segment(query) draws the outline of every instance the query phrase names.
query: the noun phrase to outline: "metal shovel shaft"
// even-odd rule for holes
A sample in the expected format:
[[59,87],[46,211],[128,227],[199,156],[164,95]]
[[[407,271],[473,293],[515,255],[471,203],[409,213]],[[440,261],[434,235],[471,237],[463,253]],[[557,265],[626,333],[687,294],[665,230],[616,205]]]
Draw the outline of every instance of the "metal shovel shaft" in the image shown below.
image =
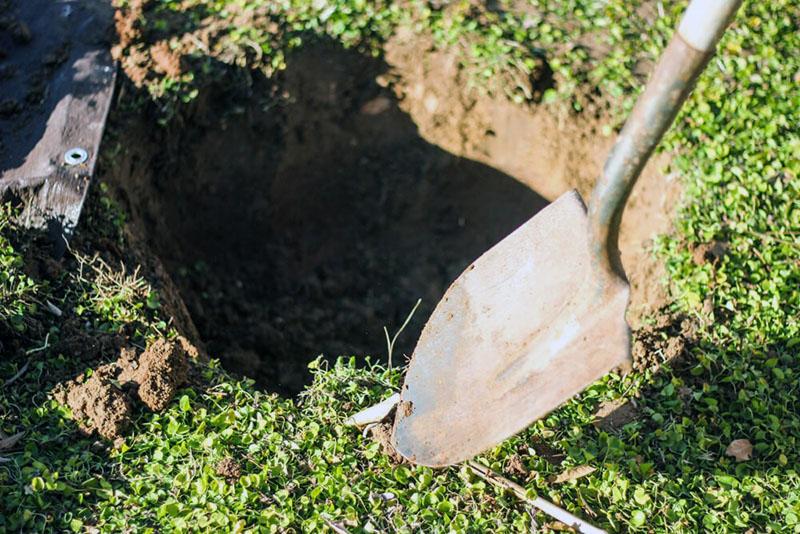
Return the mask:
[[602,173],[595,186],[588,208],[591,256],[597,267],[624,277],[618,245],[619,227],[627,198],[654,149],[670,126],[693,87],[697,78],[713,55],[716,44],[741,4],[741,0],[693,0],[685,12],[678,29],[658,63],[643,93],[639,98],[605,163]]

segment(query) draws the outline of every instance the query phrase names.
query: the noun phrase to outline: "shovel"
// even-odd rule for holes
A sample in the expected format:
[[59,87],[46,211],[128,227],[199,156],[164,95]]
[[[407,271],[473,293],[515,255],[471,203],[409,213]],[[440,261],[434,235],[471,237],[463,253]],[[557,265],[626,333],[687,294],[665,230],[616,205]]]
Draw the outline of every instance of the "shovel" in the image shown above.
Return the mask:
[[400,395],[391,438],[395,449],[412,463],[438,467],[467,460],[519,432],[577,394],[611,370],[630,367],[630,329],[624,317],[630,291],[618,250],[619,225],[627,198],[647,160],[676,115],[714,51],[717,42],[742,0],[692,0],[669,44],[610,153],[587,208],[576,191],[567,192],[472,263],[450,287],[428,321],[415,348]]

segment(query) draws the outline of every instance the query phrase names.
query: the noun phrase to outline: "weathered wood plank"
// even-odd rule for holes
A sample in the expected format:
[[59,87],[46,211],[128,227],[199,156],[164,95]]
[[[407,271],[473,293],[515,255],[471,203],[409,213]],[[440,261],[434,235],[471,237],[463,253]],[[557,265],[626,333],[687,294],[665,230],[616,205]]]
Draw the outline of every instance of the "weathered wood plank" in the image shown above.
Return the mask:
[[93,172],[112,96],[116,71],[109,50],[109,39],[113,10],[107,0],[12,0],[10,7],[0,14],[3,32],[0,38],[0,48],[5,54],[0,66],[0,194],[14,193],[24,201],[23,222],[32,227],[48,228],[69,237],[77,223]]

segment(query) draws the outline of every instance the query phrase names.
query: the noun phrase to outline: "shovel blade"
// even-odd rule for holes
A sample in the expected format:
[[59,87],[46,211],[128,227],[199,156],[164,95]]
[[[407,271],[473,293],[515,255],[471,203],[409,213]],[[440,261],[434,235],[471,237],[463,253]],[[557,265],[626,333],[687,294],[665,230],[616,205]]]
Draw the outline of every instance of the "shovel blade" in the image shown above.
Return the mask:
[[392,440],[396,450],[413,463],[436,467],[454,464],[468,459],[514,435],[565,402],[611,370],[630,364],[630,331],[624,317],[629,291],[626,279],[593,267],[589,254],[586,209],[578,192],[567,192],[471,264],[450,287],[423,330],[408,369],[394,423]]

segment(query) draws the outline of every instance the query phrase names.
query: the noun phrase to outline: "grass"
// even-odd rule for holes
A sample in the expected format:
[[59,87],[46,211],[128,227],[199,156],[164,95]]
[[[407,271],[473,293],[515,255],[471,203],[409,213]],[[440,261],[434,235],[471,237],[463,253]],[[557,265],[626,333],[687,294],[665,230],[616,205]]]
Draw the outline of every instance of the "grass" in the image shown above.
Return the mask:
[[36,282],[22,271],[23,262],[21,257],[16,251],[9,232],[9,225],[14,213],[10,206],[4,203],[0,211],[0,320],[5,328],[19,332],[25,330],[25,318],[28,312],[35,311],[35,303],[31,298],[37,291]]
[[[658,242],[672,279],[675,309],[701,324],[690,358],[678,365],[603,380],[519,436],[482,455],[481,460],[501,472],[519,459],[530,473],[509,475],[530,490],[609,530],[654,531],[800,531],[800,477],[797,472],[800,431],[800,288],[800,146],[799,35],[800,5],[794,0],[746,4],[663,145],[679,155],[673,164],[684,184],[686,197],[673,234]],[[139,343],[173,333],[161,314],[156,292],[129,266],[91,261],[94,245],[102,240],[124,244],[124,215],[101,190],[94,190],[83,219],[83,234],[73,246],[89,268],[73,257],[64,272],[49,280],[25,272],[30,240],[13,227],[6,207],[0,219],[0,315],[4,345],[0,381],[15,375],[29,359],[29,369],[11,384],[0,388],[0,430],[7,435],[26,432],[16,447],[0,451],[0,531],[87,530],[134,531],[317,531],[336,523],[352,531],[518,531],[530,528],[533,516],[510,495],[499,493],[461,467],[440,470],[391,464],[374,442],[342,424],[344,417],[389,395],[399,384],[402,372],[377,366],[357,369],[348,358],[329,368],[319,361],[314,382],[299,400],[288,400],[256,391],[251,382],[232,379],[214,362],[202,368],[207,388],[187,388],[163,414],[141,413],[122,447],[115,450],[82,436],[48,392],[59,375],[82,371],[80,354],[64,351],[61,338],[65,322],[45,310],[48,299],[68,315],[77,314],[87,336],[98,336],[127,329]],[[418,3],[310,2],[247,2],[268,11],[282,29],[278,38],[263,27],[226,28],[219,55],[234,61],[251,61],[223,43],[253,41],[262,48],[261,66],[279,71],[282,54],[320,32],[373,53],[399,24],[428,31],[438,46],[459,47],[463,65],[475,73],[475,84],[525,101],[525,85],[515,85],[544,53],[555,73],[557,90],[542,97],[580,110],[590,103],[575,90],[587,85],[598,87],[598,101],[609,97],[630,106],[643,78],[635,73],[637,61],[652,59],[664,46],[682,6],[662,6],[663,16],[648,24],[635,3],[531,0],[499,14],[457,2],[442,10]],[[591,426],[592,414],[601,401],[636,397],[641,417],[611,434]],[[152,13],[193,6],[225,21],[236,1],[160,2]],[[166,107],[177,101],[156,88],[179,87],[186,98],[204,82],[200,76],[177,82],[153,76],[151,96]],[[728,443],[743,437],[754,444],[754,458],[742,463],[724,455]],[[562,485],[548,482],[549,476],[585,464],[596,471]],[[231,457],[240,465],[241,477],[233,482],[216,473],[218,463]],[[697,261],[697,247],[717,242],[726,252],[714,261]],[[579,45],[591,36],[606,52],[594,55]],[[543,444],[564,457],[559,466],[548,461]],[[483,82],[500,78],[502,89]]]

